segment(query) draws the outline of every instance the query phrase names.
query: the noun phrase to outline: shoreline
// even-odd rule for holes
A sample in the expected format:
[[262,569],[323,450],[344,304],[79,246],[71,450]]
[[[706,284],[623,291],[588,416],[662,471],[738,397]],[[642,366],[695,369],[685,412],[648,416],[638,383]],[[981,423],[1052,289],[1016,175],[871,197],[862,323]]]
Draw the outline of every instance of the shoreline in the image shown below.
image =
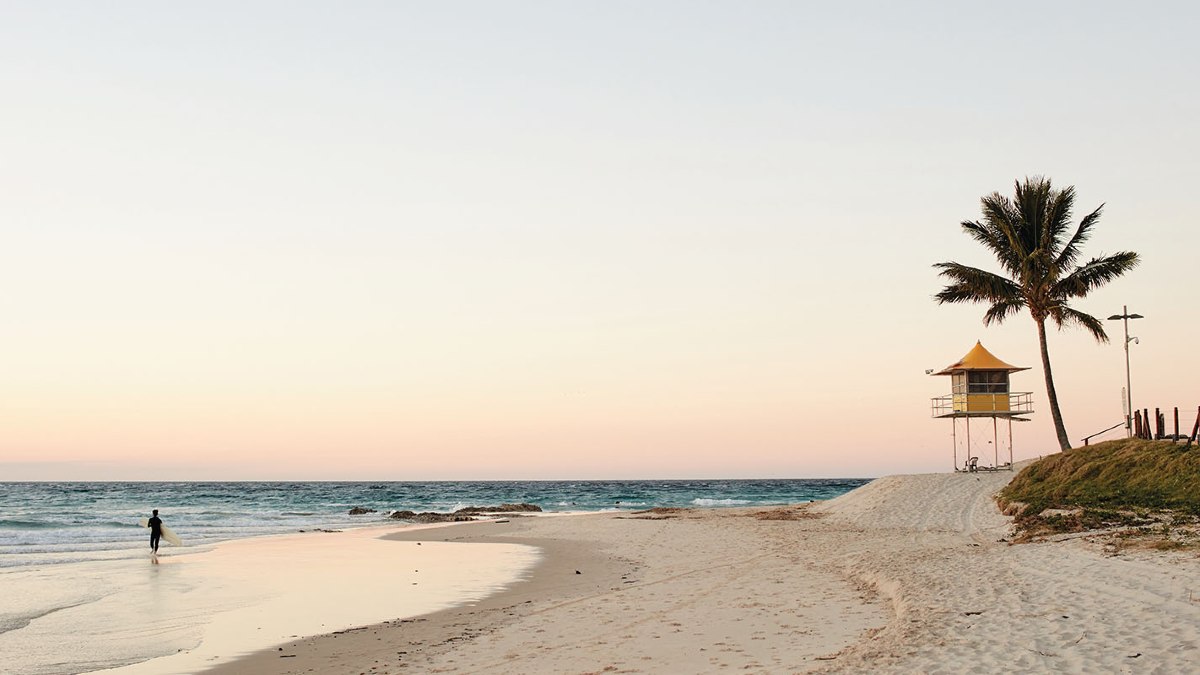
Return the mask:
[[183,537],[189,551],[227,541],[310,531],[405,525],[388,516],[395,511],[429,512],[448,515],[467,506],[534,503],[546,513],[625,511],[661,506],[694,506],[800,502],[833,497],[866,483],[866,479],[788,479],[641,480],[374,482],[311,481],[298,483],[278,482],[14,482],[0,484],[0,510],[8,515],[0,521],[0,569],[138,557],[146,545],[145,530],[136,524],[153,507],[161,507],[164,521]]
[[[508,621],[519,612],[529,612],[527,606],[551,591],[559,602],[569,602],[587,597],[620,580],[635,568],[633,564],[605,554],[594,544],[544,539],[496,530],[515,521],[510,518],[508,524],[489,521],[444,524],[384,534],[381,538],[389,541],[412,542],[492,543],[493,538],[539,549],[539,559],[523,578],[480,600],[409,618],[403,618],[337,632],[303,637],[280,646],[264,649],[203,671],[207,675],[235,675],[240,673],[305,672],[335,672],[338,667],[348,665],[341,655],[354,654],[354,660],[375,665],[388,659],[397,663],[417,660],[394,657],[422,653],[440,655],[454,646],[465,633],[473,636],[484,633],[497,622]],[[605,517],[611,513],[592,512],[560,516],[564,518]],[[587,574],[574,574],[575,569],[588,570]],[[546,516],[525,516],[520,519],[541,518]],[[397,649],[397,639],[406,646]]]

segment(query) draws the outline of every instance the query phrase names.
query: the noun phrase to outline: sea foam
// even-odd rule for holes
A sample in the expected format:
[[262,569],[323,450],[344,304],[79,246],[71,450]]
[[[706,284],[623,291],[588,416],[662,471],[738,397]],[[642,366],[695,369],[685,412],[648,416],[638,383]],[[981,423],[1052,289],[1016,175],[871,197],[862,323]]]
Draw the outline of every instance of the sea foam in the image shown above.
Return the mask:
[[751,500],[726,498],[724,499],[702,498],[696,498],[691,501],[692,505],[703,507],[732,506],[752,504]]

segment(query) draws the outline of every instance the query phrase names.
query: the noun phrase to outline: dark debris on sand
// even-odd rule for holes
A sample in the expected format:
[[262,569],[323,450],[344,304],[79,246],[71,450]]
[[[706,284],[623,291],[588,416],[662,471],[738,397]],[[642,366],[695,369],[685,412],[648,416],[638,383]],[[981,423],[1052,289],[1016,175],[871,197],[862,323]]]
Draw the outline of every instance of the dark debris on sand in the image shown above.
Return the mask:
[[648,520],[660,520],[676,518],[692,510],[691,509],[674,507],[655,507],[645,510],[632,512],[632,516],[637,516],[629,519]]
[[788,507],[754,512],[749,514],[757,520],[778,521],[792,521],[822,518],[824,514],[810,511],[805,506],[799,507]]

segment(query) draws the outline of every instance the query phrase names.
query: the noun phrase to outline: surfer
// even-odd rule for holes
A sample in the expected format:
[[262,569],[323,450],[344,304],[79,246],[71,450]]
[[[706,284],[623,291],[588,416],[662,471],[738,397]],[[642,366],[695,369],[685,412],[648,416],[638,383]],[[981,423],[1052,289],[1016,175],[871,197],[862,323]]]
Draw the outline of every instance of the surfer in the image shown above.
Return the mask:
[[152,516],[148,521],[148,525],[150,528],[150,544],[153,554],[157,554],[160,539],[162,535],[162,520],[158,517],[159,509],[153,509]]

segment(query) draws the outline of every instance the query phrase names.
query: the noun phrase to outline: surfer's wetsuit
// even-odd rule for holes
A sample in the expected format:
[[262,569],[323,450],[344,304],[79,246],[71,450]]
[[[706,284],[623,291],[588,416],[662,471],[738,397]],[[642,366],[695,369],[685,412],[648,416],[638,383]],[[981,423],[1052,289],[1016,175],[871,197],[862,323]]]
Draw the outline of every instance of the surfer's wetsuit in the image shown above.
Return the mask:
[[149,519],[148,523],[151,531],[150,534],[150,544],[152,551],[156,553],[159,546],[159,542],[162,532],[162,521],[158,516],[154,516]]

